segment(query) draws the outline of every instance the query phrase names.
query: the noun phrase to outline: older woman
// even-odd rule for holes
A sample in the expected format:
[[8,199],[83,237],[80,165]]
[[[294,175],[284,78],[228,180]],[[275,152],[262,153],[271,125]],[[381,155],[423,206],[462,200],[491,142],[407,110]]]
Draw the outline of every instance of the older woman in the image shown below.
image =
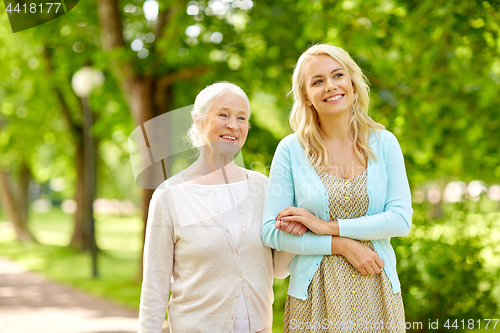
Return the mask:
[[293,88],[294,104],[290,119],[291,127],[297,132],[281,140],[273,159],[265,203],[262,235],[265,246],[298,254],[290,265],[290,283],[285,310],[284,332],[375,332],[405,332],[404,312],[396,266],[395,254],[389,238],[406,236],[410,229],[412,212],[409,187],[402,153],[396,137],[368,116],[369,88],[361,69],[343,49],[322,43],[306,50],[299,59],[293,75]]
[[273,273],[282,278],[288,275],[289,254],[273,252],[262,244],[260,235],[262,211],[267,180],[262,174],[242,168],[236,165],[233,159],[245,142],[249,128],[250,107],[246,94],[234,84],[224,82],[211,85],[200,92],[196,98],[192,114],[194,122],[189,132],[189,139],[199,151],[199,157],[196,162],[159,186],[154,193],[150,204],[144,252],[144,271],[139,318],[140,324],[140,333],[160,333],[167,306],[171,333],[222,332],[246,333],[253,332],[271,332],[273,294],[272,289]]

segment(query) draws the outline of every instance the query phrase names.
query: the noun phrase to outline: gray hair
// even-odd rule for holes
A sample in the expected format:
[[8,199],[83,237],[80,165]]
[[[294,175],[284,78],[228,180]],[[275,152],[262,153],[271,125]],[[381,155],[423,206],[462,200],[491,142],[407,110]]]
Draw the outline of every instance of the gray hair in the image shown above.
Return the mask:
[[213,105],[217,99],[228,93],[234,94],[243,98],[248,108],[249,114],[250,117],[250,106],[248,97],[241,88],[233,83],[223,81],[221,82],[214,83],[204,88],[197,96],[191,114],[193,118],[193,122],[188,131],[186,138],[193,148],[198,148],[206,143],[202,135],[197,128],[194,119],[195,115],[201,122],[205,120],[207,113]]

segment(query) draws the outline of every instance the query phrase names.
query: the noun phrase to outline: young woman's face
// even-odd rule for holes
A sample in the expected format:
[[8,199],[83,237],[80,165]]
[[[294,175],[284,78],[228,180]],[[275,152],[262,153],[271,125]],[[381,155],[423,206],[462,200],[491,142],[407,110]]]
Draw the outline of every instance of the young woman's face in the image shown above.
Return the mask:
[[306,64],[304,70],[304,81],[306,100],[306,104],[314,107],[320,117],[323,115],[336,115],[345,112],[350,112],[350,108],[353,102],[354,88],[349,73],[335,60],[329,56],[325,55],[311,57]]
[[240,96],[230,93],[226,93],[215,101],[203,121],[197,123],[198,128],[201,132],[205,140],[210,146],[222,150],[221,153],[233,154],[237,152],[245,143],[249,128],[249,111],[245,100]]

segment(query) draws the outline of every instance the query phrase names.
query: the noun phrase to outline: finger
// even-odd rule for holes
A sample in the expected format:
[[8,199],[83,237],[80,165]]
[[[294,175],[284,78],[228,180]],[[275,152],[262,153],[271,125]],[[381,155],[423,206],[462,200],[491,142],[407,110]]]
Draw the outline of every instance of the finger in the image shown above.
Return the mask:
[[285,216],[287,216],[287,208],[286,208],[282,210],[277,214],[276,220],[279,220]]
[[376,274],[380,273],[380,269],[377,264],[375,264],[371,266],[371,268],[374,272],[374,274]]
[[286,232],[287,227],[288,229],[289,223],[290,222],[282,221],[281,221],[280,230]]
[[302,228],[302,224],[298,223],[296,223],[291,232],[292,233],[296,235],[299,235],[299,233]]
[[302,226],[299,232],[299,236],[303,235],[307,230],[307,227],[303,226]]
[[286,215],[284,215],[288,207],[285,208],[278,212],[277,217],[276,215],[276,220],[282,219],[281,218]]
[[368,274],[372,275],[376,274],[374,270],[370,265],[368,268],[367,266],[367,270],[366,268]]
[[275,227],[276,229],[280,229],[282,224],[282,221],[280,220],[276,220],[275,223]]
[[294,207],[286,207],[282,211],[281,210],[279,214],[278,212],[279,218],[281,218],[292,215],[297,215],[296,213],[298,208]]
[[289,223],[285,231],[285,232],[290,233],[291,233],[296,224],[295,222],[289,222]]
[[379,257],[380,258],[376,259],[376,263],[379,268],[382,269],[385,267],[385,264],[383,260]]
[[300,216],[294,215],[290,215],[281,218],[281,221],[285,221],[290,223],[293,222],[304,224],[302,222],[303,218]]

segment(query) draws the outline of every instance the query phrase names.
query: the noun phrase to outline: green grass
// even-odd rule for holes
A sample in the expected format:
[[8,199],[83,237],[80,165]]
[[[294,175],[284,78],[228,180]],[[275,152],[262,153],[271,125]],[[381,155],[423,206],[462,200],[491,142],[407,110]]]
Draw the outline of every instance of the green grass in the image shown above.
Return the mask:
[[[96,239],[101,251],[98,256],[98,278],[92,278],[91,260],[89,255],[66,247],[68,246],[73,227],[73,218],[57,209],[53,209],[50,213],[31,213],[30,227],[40,243],[23,245],[15,241],[14,231],[9,222],[0,222],[0,255],[10,258],[18,262],[27,269],[38,272],[53,280],[61,282],[92,294],[106,298],[134,309],[138,309],[140,296],[140,282],[136,280],[137,276],[142,236],[142,224],[140,219],[136,217],[118,217],[96,216]],[[6,220],[4,216],[0,214],[0,221]]]

